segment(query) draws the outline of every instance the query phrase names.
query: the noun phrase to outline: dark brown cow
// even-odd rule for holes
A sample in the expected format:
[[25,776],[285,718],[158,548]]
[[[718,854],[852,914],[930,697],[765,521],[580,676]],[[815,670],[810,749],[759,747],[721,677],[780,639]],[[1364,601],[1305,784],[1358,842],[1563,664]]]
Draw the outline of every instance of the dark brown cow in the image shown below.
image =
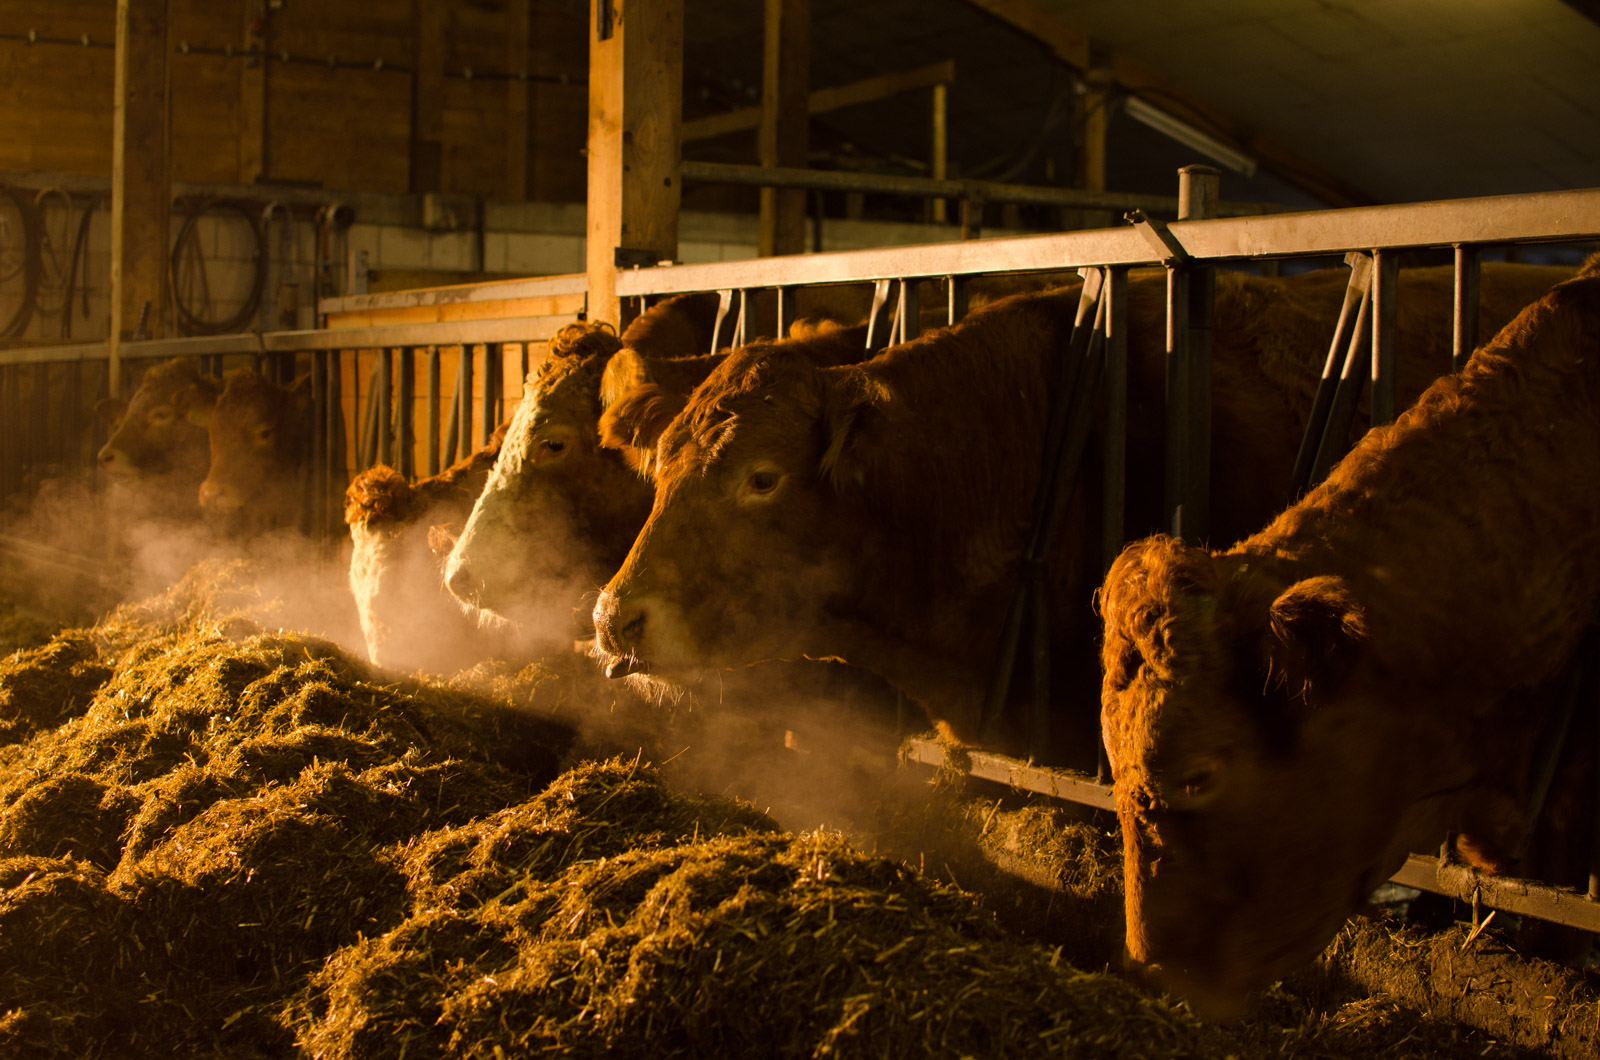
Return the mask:
[[150,367],[128,402],[108,398],[97,406],[98,414],[117,425],[97,456],[100,467],[130,500],[155,513],[177,518],[197,516],[197,490],[206,473],[209,456],[206,424],[222,388],[220,380],[202,372],[194,358],[178,358]]
[[450,673],[506,651],[502,639],[464,611],[445,589],[442,570],[445,557],[483,487],[503,442],[506,425],[501,425],[488,444],[439,474],[411,484],[393,468],[379,465],[357,475],[346,492],[345,516],[352,542],[349,579],[370,661],[389,668]]
[[[785,347],[757,347],[732,354],[697,392],[656,444],[656,497],[649,521],[594,610],[600,650],[666,675],[739,665],[770,658],[835,657],[874,671],[915,698],[949,735],[973,740],[1029,527],[1056,358],[1067,343],[1077,292],[1020,295],[974,312],[959,325],[899,346],[859,366],[820,369]],[[1276,280],[1219,274],[1217,286],[1212,510],[1216,537],[1231,541],[1267,519],[1283,499],[1309,402],[1345,288],[1343,271]],[[1091,594],[1100,577],[1098,458],[1092,450],[1051,559],[1053,662],[1067,696],[1084,708],[1060,725],[1084,762],[1092,755],[1094,691],[1100,682]],[[1158,528],[1161,485],[1164,280],[1159,274],[1135,274],[1130,283],[1130,412],[1128,518],[1136,533]],[[1417,270],[1401,276],[1400,335],[1418,355],[1402,361],[1399,391],[1407,399],[1447,365],[1452,282],[1449,270]],[[1549,286],[1558,270],[1490,266],[1484,273],[1483,324],[1492,331]]]
[[[1230,1012],[1246,993],[1314,958],[1356,906],[1414,850],[1434,851],[1449,831],[1463,833],[1457,849],[1479,868],[1505,869],[1520,840],[1536,735],[1551,700],[1551,679],[1571,660],[1600,601],[1600,275],[1566,282],[1523,313],[1475,355],[1461,376],[1441,378],[1395,425],[1370,432],[1324,483],[1262,530],[1223,554],[1159,537],[1131,545],[1112,567],[1100,598],[1105,628],[1103,718],[1125,844],[1127,955],[1210,1012]],[[1581,830],[1562,841],[1587,851]]]
[[209,420],[210,467],[198,493],[201,508],[215,525],[231,533],[249,535],[277,528],[303,527],[306,516],[306,475],[309,468],[311,426],[309,377],[302,377],[289,387],[270,381],[254,370],[242,369],[229,374]]

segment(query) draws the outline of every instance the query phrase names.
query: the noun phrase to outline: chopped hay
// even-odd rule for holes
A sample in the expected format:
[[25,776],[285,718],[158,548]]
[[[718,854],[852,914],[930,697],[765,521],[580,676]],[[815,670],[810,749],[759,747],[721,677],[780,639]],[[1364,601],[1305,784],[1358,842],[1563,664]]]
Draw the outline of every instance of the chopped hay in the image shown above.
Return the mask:
[[[0,1056],[14,1057],[512,1057],[528,1055],[719,1056],[1449,1057],[1530,1055],[1453,1019],[1451,1006],[1425,996],[1355,996],[1343,937],[1310,980],[1275,986],[1249,1022],[1217,1027],[1104,971],[1120,942],[1119,851],[1103,820],[943,778],[934,787],[880,766],[855,831],[899,860],[865,854],[833,832],[790,833],[746,802],[673,790],[684,759],[653,769],[643,753],[602,754],[594,730],[574,735],[581,701],[617,687],[576,668],[487,669],[447,685],[393,679],[308,636],[260,630],[247,592],[199,580],[0,663]],[[816,786],[842,785],[843,765],[801,755],[785,761]],[[625,704],[603,717],[612,738],[637,718]],[[991,908],[939,877],[997,895]],[[1021,934],[1006,925],[1018,916],[1049,928]],[[1006,878],[1033,889],[1013,907]],[[741,784],[773,766],[741,762]],[[920,850],[941,852],[919,872]],[[1506,1032],[1499,1040],[1551,1045]],[[1592,1002],[1566,992],[1574,1012]]]

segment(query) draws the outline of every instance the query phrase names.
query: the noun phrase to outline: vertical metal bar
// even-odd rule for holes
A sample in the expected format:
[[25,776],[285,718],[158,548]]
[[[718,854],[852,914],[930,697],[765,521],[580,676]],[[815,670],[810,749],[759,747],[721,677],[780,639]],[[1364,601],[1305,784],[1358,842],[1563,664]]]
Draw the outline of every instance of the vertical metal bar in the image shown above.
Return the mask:
[[[1184,532],[1192,540],[1204,540],[1209,531],[1212,413],[1212,361],[1215,299],[1215,268],[1195,263],[1184,266],[1189,274],[1189,314],[1188,389],[1190,425],[1189,453],[1185,463]],[[1207,165],[1188,165],[1179,169],[1179,220],[1202,220],[1216,216],[1218,206],[1220,171]]]
[[457,398],[459,427],[457,437],[460,451],[452,454],[449,463],[454,463],[457,459],[467,457],[472,451],[473,426],[472,402],[475,386],[474,377],[476,352],[474,346],[465,343],[461,349],[461,371]]
[[1370,402],[1371,424],[1378,427],[1393,422],[1396,414],[1395,389],[1395,362],[1398,313],[1398,255],[1395,251],[1374,251],[1374,285],[1371,356],[1372,386]]
[[777,288],[775,292],[776,310],[777,315],[775,335],[780,339],[786,337],[794,321],[796,313],[796,288],[787,286]]
[[887,278],[875,281],[873,302],[869,314],[866,347],[868,351],[876,351],[882,349],[890,343],[889,300],[891,286],[895,281]]
[[448,418],[448,425],[445,432],[444,453],[440,462],[445,467],[452,465],[456,460],[461,435],[460,422],[462,371],[463,357],[458,362],[458,368],[449,405]]
[[949,277],[947,291],[947,324],[954,325],[964,318],[968,310],[968,277],[963,275]]
[[1190,305],[1188,273],[1180,267],[1169,266],[1167,270],[1166,331],[1165,423],[1164,514],[1168,531],[1176,536],[1185,536],[1187,531],[1184,502],[1188,495],[1189,474],[1187,464],[1191,426],[1189,390],[1189,315]]
[[323,540],[334,522],[337,500],[330,495],[327,456],[329,438],[328,423],[328,351],[313,351],[312,356],[311,385],[311,441],[310,472],[307,485],[310,529],[317,540]]
[[731,316],[732,302],[735,293],[733,289],[723,289],[718,292],[719,299],[717,312],[714,321],[710,353],[715,353],[725,345],[722,340],[725,327],[733,323]]
[[[370,373],[363,419],[361,420],[360,449],[358,455],[358,468],[364,470],[373,466],[376,462],[378,454],[378,380],[379,364],[375,362]],[[359,352],[357,358],[357,385],[359,389]]]
[[327,440],[324,479],[324,490],[331,504],[336,504],[344,483],[345,471],[345,436],[342,397],[342,380],[343,358],[341,351],[329,351],[328,358],[326,414],[327,412],[326,433]]
[[388,346],[378,350],[376,367],[377,441],[376,462],[389,467],[393,466],[393,352]]
[[750,309],[750,293],[748,289],[739,289],[739,309],[735,324],[732,345],[736,347],[743,347],[747,342],[747,331],[749,323]]
[[1103,390],[1105,405],[1105,434],[1103,444],[1103,499],[1102,548],[1103,570],[1108,569],[1123,547],[1125,535],[1128,375],[1127,350],[1128,269],[1124,267],[1110,268],[1105,294],[1105,361]]
[[408,480],[415,478],[415,446],[414,415],[415,392],[414,351],[412,347],[401,347],[398,358],[397,417],[396,434],[398,451],[397,458],[397,469]]
[[1338,386],[1335,391],[1306,487],[1308,490],[1323,479],[1344,454],[1361,392],[1369,373],[1373,290],[1370,284],[1362,294]]
[[439,348],[431,345],[427,352],[427,371],[425,416],[427,424],[427,441],[425,466],[430,477],[440,472],[440,421],[441,374]]
[[903,342],[916,338],[920,333],[920,281],[915,278],[902,279],[897,313],[899,340]]
[[1312,470],[1324,433],[1359,312],[1370,286],[1372,260],[1363,253],[1352,252],[1345,257],[1351,271],[1340,313],[1330,345],[1321,379],[1316,390],[1292,474],[1287,503],[1293,504],[1308,490],[1312,480]]
[[1478,343],[1481,265],[1478,247],[1458,243],[1454,249],[1454,316],[1452,370],[1458,373],[1462,371]]
[[486,446],[499,420],[497,409],[498,395],[502,381],[503,365],[501,343],[485,343],[484,348],[484,370],[481,414],[475,447]]

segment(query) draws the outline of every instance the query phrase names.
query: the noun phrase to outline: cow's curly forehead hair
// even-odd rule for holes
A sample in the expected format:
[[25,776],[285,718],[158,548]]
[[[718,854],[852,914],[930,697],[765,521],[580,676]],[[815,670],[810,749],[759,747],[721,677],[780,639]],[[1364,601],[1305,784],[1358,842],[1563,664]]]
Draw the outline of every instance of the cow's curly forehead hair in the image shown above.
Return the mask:
[[534,394],[545,396],[574,387],[590,395],[598,416],[598,385],[606,362],[622,345],[614,332],[606,325],[582,322],[565,325],[551,340],[548,355],[530,375],[529,383]]
[[242,408],[272,408],[289,400],[289,389],[273,382],[254,370],[240,369],[228,375],[217,406],[219,411]]
[[1148,679],[1167,687],[1209,661],[1223,659],[1219,602],[1227,590],[1232,563],[1163,534],[1129,545],[1113,564],[1096,599],[1104,624],[1102,655],[1107,691],[1126,690],[1143,665]]
[[693,393],[687,406],[664,433],[661,442],[663,452],[673,452],[691,443],[708,448],[722,426],[730,420],[772,403],[773,398],[781,396],[785,406],[794,408],[804,417],[815,417],[821,410],[821,384],[816,363],[792,347],[781,344],[756,343],[732,352]]

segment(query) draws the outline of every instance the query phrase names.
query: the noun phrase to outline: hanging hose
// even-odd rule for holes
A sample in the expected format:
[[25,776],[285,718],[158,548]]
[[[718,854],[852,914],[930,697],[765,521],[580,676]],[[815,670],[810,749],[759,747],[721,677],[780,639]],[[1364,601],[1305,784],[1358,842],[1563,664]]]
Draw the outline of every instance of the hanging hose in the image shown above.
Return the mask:
[[[254,320],[266,285],[267,248],[257,208],[240,200],[207,198],[195,201],[187,213],[178,233],[170,261],[170,275],[173,300],[180,327],[184,334],[212,335],[248,331]],[[212,210],[236,215],[248,225],[256,245],[256,255],[251,286],[244,304],[236,313],[224,320],[216,321],[206,319],[185,301],[178,280],[183,253],[195,233],[195,226],[202,215]],[[204,260],[201,256],[201,277],[204,284]]]
[[[0,338],[18,337],[26,331],[35,308],[42,272],[40,222],[31,195],[22,189],[7,184],[0,187],[15,206],[22,221],[23,231],[22,235],[23,245],[21,260],[22,289],[19,305],[11,317],[0,330]],[[0,278],[0,283],[8,282],[14,273]]]
[[71,338],[72,304],[77,278],[81,266],[85,281],[82,286],[82,314],[86,320],[90,314],[88,279],[88,264],[85,254],[91,221],[100,201],[96,195],[87,202],[80,220],[67,273],[61,317],[61,336],[64,340]]

